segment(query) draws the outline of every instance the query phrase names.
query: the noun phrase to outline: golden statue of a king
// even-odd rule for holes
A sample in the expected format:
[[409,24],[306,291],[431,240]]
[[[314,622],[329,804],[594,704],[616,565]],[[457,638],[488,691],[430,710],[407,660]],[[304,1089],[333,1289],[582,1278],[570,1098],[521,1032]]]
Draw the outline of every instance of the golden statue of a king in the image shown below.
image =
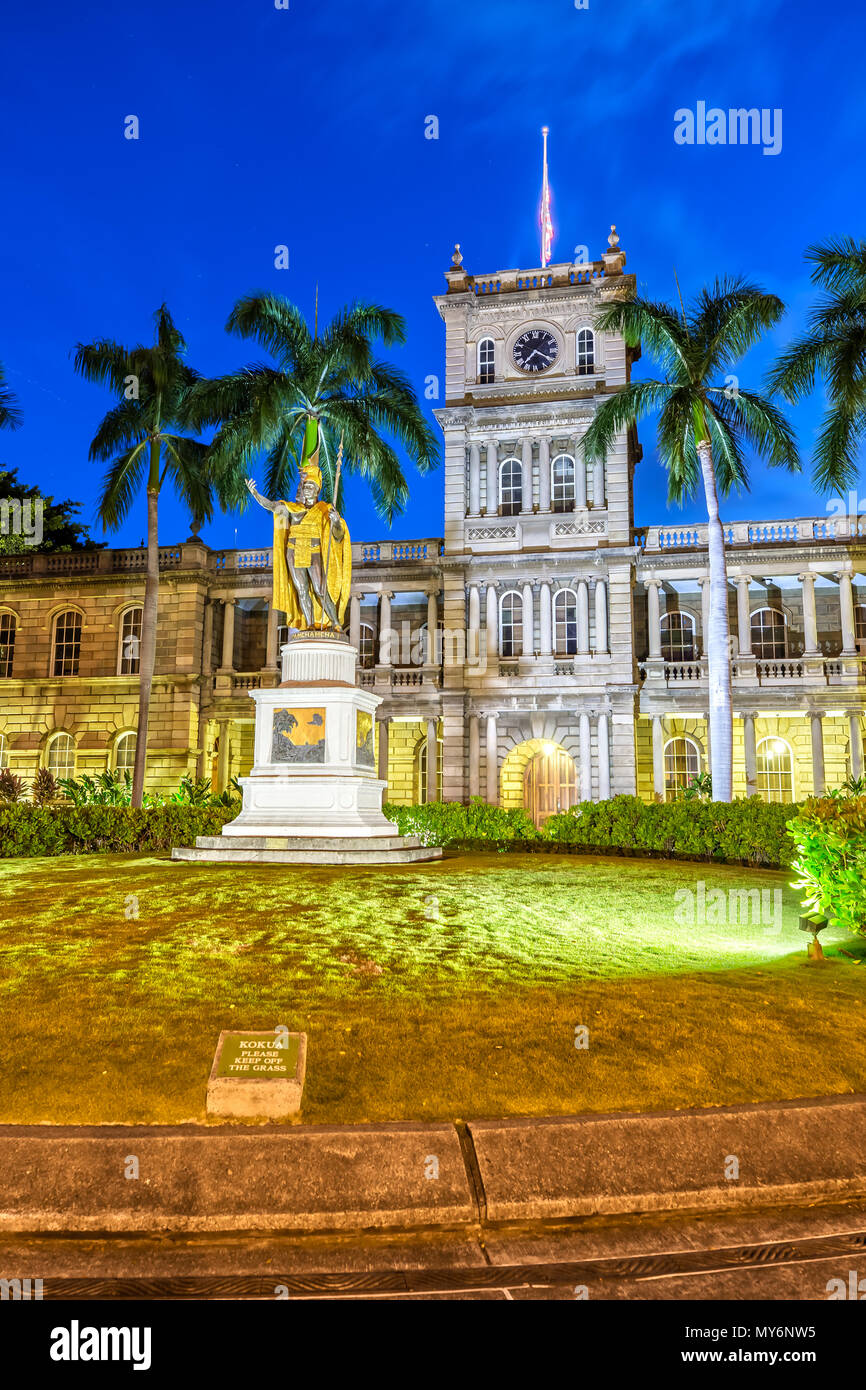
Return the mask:
[[347,525],[333,506],[320,498],[322,479],[317,444],[314,451],[302,460],[299,482],[295,500],[270,500],[259,493],[253,479],[246,479],[247,488],[258,503],[274,515],[273,552],[273,607],[285,613],[287,626],[300,630],[342,629],[351,586],[351,544]]

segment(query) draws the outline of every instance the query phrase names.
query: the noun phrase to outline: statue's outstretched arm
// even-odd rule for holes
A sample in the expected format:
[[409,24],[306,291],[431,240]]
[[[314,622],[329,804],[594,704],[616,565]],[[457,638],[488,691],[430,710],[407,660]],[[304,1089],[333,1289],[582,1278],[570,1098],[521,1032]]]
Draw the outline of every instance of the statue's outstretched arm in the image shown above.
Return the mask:
[[257,489],[253,479],[249,478],[245,480],[247,487],[252,496],[262,507],[285,519],[288,518],[288,510],[282,503],[273,501],[260,494]]

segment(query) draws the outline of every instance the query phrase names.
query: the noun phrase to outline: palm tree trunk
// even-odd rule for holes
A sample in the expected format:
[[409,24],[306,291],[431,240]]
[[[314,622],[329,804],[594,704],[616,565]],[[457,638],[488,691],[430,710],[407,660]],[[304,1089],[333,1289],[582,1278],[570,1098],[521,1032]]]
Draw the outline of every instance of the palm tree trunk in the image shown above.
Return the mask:
[[732,692],[728,608],[728,589],[723,527],[720,520],[717,490],[710,443],[702,440],[697,445],[708,511],[708,551],[710,598],[709,609],[709,633],[704,634],[709,670],[709,718],[712,792],[713,800],[728,802],[732,799]]
[[139,708],[131,805],[136,808],[142,805],[146,767],[149,710],[154,668],[159,584],[158,515],[159,481],[159,440],[151,439],[150,470],[147,491],[147,562],[139,666]]

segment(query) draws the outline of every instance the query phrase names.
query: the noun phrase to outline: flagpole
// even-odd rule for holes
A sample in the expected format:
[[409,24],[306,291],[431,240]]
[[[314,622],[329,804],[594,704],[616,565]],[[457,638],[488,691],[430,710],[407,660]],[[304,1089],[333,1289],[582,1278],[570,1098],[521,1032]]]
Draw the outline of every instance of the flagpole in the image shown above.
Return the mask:
[[549,263],[553,232],[550,214],[550,196],[548,172],[548,139],[549,129],[546,125],[542,128],[543,142],[543,178],[541,216],[541,268],[546,268]]

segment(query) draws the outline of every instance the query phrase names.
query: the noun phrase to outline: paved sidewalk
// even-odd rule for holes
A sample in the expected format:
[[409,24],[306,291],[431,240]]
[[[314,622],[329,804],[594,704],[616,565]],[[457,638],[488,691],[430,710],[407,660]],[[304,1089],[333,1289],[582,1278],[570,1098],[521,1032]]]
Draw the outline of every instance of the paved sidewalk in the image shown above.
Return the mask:
[[86,1233],[423,1231],[472,1229],[498,1223],[665,1211],[704,1211],[866,1196],[866,1096],[858,1095],[693,1111],[426,1124],[352,1126],[0,1127],[0,1231]]

